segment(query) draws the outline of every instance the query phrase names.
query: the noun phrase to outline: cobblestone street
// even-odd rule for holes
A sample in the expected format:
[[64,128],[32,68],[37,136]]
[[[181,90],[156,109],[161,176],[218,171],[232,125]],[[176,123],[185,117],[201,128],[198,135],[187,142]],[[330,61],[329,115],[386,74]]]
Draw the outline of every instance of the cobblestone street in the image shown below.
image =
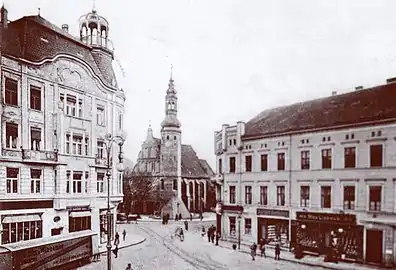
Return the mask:
[[[113,270],[124,269],[130,262],[133,269],[167,269],[171,270],[176,269],[186,270],[193,269],[204,269],[223,270],[230,269],[234,270],[247,269],[323,269],[306,266],[285,261],[276,261],[272,258],[257,258],[256,261],[252,261],[249,255],[232,250],[215,246],[209,243],[196,232],[186,232],[184,241],[182,242],[177,239],[172,239],[171,235],[177,225],[173,223],[165,227],[159,223],[146,223],[142,224],[131,224],[119,225],[118,231],[122,231],[125,227],[129,234],[139,234],[148,239],[144,243],[131,247],[120,249],[118,259],[112,254]],[[81,268],[79,270],[100,269],[107,269],[106,256],[103,254],[100,262],[95,262]]]

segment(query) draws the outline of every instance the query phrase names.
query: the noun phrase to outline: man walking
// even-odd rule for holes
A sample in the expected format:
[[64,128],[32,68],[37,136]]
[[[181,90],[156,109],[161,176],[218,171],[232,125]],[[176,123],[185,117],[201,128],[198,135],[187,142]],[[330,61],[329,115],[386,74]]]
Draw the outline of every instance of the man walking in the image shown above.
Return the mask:
[[126,234],[127,234],[125,229],[124,228],[122,235],[123,233],[123,241],[127,240],[126,239]]
[[280,260],[280,245],[278,242],[275,247],[275,260]]
[[131,262],[130,264],[129,262],[125,270],[132,270]]
[[251,255],[253,262],[255,259],[257,247],[256,243],[254,241],[250,248],[251,250]]

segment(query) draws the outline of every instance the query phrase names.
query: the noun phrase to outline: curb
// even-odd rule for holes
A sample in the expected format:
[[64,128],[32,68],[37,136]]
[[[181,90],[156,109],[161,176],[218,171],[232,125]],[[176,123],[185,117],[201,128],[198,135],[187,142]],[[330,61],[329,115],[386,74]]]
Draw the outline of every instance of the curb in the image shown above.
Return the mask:
[[[131,244],[126,245],[118,248],[120,249],[118,250],[122,249],[137,245],[144,243],[147,239],[144,237],[142,240],[135,242]],[[103,251],[98,253],[101,255],[105,253],[107,253],[107,250]],[[113,246],[111,250],[113,251],[114,250]]]

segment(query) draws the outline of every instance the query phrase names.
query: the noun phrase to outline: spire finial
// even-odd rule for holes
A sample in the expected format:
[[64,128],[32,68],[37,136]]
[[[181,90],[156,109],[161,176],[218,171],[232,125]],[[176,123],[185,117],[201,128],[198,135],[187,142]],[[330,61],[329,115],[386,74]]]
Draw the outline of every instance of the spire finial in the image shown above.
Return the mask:
[[173,80],[173,66],[174,65],[170,64],[170,80]]
[[149,129],[151,129],[151,120],[149,120]]
[[93,0],[93,3],[92,12],[96,12],[96,2],[97,1]]

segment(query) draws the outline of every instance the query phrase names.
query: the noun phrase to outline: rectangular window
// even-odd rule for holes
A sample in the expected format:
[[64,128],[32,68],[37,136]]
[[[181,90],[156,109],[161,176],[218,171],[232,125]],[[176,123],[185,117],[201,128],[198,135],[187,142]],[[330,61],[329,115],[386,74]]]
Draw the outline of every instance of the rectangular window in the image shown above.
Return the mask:
[[17,149],[18,143],[18,125],[13,123],[6,123],[6,140],[5,145],[6,143],[6,148],[11,149]]
[[322,186],[321,189],[321,207],[324,208],[331,208],[331,186]]
[[380,186],[370,186],[369,189],[369,210],[372,211],[381,211],[381,203],[382,187]]
[[309,170],[310,168],[310,151],[301,151],[301,169],[304,170]]
[[41,182],[42,170],[40,169],[32,169],[30,170],[31,186],[31,193],[40,193],[41,191]]
[[71,183],[71,171],[67,171],[66,174],[66,193],[71,193],[71,187],[70,189]]
[[89,156],[89,138],[87,137],[85,137],[84,141],[84,145],[85,155],[88,156]]
[[36,110],[41,111],[41,89],[35,86],[30,85],[30,108]]
[[236,217],[229,217],[229,224],[230,234],[231,236],[235,236],[236,234]]
[[118,117],[119,129],[121,130],[123,127],[123,114],[121,113],[119,113]]
[[277,186],[277,206],[285,206],[285,186]]
[[104,107],[98,106],[97,109],[97,125],[101,126],[105,126],[105,111]]
[[268,187],[266,186],[260,186],[260,205],[266,206],[267,204],[268,206]]
[[73,135],[73,149],[72,154],[75,155],[82,155],[82,143],[83,137],[80,135]]
[[285,153],[278,153],[277,156],[277,168],[280,172],[281,171],[285,170]]
[[235,204],[236,202],[236,187],[234,186],[229,186],[229,201],[231,204]]
[[262,154],[261,157],[261,171],[268,171],[268,154]]
[[222,159],[219,159],[218,162],[218,170],[219,174],[222,174]]
[[177,190],[178,188],[178,184],[177,179],[174,179],[173,182],[173,190]]
[[77,116],[76,114],[77,100],[76,96],[71,95],[67,94],[66,97],[66,114],[73,117]]
[[[2,231],[2,244],[6,244],[13,243],[21,241],[26,241],[34,239],[41,238],[42,236],[42,220],[36,221],[26,221],[7,223],[2,223],[3,230]],[[8,216],[11,217],[13,216]]]
[[83,101],[84,100],[80,99],[78,101],[78,117],[82,118],[83,116]]
[[6,103],[4,104],[17,106],[18,104],[18,83],[17,81],[6,77],[5,80],[5,91],[4,96],[5,94],[4,101]]
[[252,186],[245,186],[245,204],[252,204]]
[[308,186],[301,186],[300,189],[300,206],[303,207],[309,207],[310,195],[310,187]]
[[97,192],[99,193],[103,193],[104,191],[104,178],[105,174],[103,173],[97,173]]
[[31,127],[30,131],[31,139],[31,150],[39,151],[41,148],[41,128]]
[[75,232],[79,231],[90,230],[91,228],[91,216],[75,217],[73,217],[69,216],[69,232]]
[[356,147],[348,147],[344,148],[344,168],[355,168],[356,166]]
[[6,168],[6,179],[7,177],[6,184],[6,190],[8,194],[14,194],[18,193],[19,187],[19,183],[18,185],[19,179],[19,168]]
[[234,157],[230,157],[229,160],[229,167],[230,173],[235,173],[236,171],[236,158]]
[[73,173],[73,193],[82,193],[82,180],[83,172],[79,172],[75,171]]
[[370,167],[382,167],[383,163],[383,147],[380,143],[380,145],[370,145]]
[[66,145],[65,150],[66,154],[70,154],[71,153],[70,148],[70,136],[71,138],[70,134],[66,134]]
[[97,156],[99,159],[103,159],[104,157],[104,142],[102,141],[97,141]]
[[245,171],[247,172],[251,172],[252,170],[252,157],[251,155],[247,155],[246,157],[245,155]]
[[355,186],[344,186],[344,209],[350,210],[354,210],[355,208]]
[[331,149],[322,149],[322,169],[331,169],[332,165],[332,153]]
[[245,234],[249,234],[249,235],[251,234],[252,222],[251,218],[245,218],[244,223]]

